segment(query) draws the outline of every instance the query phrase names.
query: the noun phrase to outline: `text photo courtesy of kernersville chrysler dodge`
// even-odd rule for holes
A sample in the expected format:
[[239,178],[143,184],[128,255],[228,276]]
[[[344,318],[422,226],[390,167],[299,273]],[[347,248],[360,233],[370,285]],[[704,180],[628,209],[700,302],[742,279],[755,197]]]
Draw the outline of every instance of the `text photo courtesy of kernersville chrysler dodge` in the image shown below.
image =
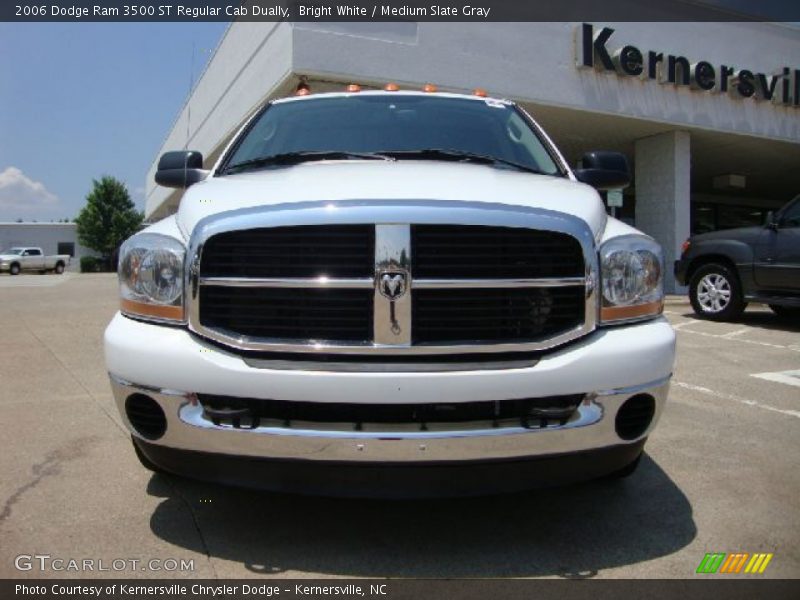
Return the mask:
[[472,94],[401,90],[394,84],[370,92],[351,85],[342,93],[314,93],[301,83],[295,95],[266,103],[243,124],[215,165],[206,171],[200,152],[176,151],[162,155],[155,178],[160,185],[186,189],[177,212],[126,240],[119,259],[120,309],[105,332],[105,357],[116,402],[141,462],[148,468],[209,481],[274,490],[339,495],[409,497],[501,492],[632,473],[664,408],[675,358],[675,333],[663,316],[663,251],[652,238],[607,215],[598,190],[625,188],[631,178],[624,155],[599,150],[585,154],[578,168],[572,170],[546,134],[520,105],[476,91]]

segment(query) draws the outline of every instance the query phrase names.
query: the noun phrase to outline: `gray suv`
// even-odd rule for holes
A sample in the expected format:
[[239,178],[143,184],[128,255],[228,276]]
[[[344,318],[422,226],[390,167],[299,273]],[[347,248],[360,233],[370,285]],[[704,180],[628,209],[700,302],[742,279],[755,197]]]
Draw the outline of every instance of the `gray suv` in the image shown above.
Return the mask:
[[800,318],[800,196],[797,196],[780,210],[768,215],[766,225],[759,227],[749,227],[712,232],[693,236],[684,243],[681,258],[675,262],[675,276],[680,285],[688,285],[691,304],[698,316],[714,320],[729,320],[738,317],[750,301],[767,303],[778,316]]

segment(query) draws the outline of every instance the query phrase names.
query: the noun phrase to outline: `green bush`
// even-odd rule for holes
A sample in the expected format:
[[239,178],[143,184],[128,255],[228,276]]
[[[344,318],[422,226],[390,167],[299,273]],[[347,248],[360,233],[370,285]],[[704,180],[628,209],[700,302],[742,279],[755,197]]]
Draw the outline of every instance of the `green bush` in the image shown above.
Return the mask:
[[102,257],[86,256],[80,257],[80,271],[84,273],[91,272],[115,272],[116,268],[112,263],[111,259]]
[[92,189],[86,198],[87,202],[76,219],[78,240],[82,245],[95,251],[105,257],[111,257],[115,255],[123,241],[141,229],[144,216],[137,210],[124,183],[110,176],[103,176],[99,181],[94,179]]
[[80,259],[80,270],[82,273],[91,272],[98,272],[100,269],[100,264],[97,258],[90,256],[82,256]]

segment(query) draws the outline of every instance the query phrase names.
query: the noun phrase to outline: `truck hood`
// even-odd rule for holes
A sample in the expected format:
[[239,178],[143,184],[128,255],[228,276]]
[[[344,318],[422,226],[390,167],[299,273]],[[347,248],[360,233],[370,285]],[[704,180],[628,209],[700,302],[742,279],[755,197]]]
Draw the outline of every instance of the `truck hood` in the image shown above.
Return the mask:
[[11,260],[15,259],[20,258],[18,255],[8,254],[0,254],[0,260]]
[[578,217],[588,224],[596,238],[605,228],[606,214],[601,200],[594,188],[567,178],[533,174],[482,165],[424,161],[347,161],[317,162],[211,178],[189,188],[182,199],[178,213],[178,223],[184,235],[190,235],[199,221],[208,216],[238,209],[310,201],[334,202],[344,200],[453,200],[514,205],[558,211]]

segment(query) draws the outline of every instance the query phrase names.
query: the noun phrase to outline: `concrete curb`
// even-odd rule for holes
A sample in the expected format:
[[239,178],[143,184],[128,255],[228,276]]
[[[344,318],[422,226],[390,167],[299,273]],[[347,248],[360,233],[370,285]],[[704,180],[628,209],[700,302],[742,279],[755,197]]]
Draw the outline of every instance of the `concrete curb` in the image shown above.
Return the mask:
[[688,296],[684,295],[667,295],[665,298],[665,306],[690,306],[690,302]]

